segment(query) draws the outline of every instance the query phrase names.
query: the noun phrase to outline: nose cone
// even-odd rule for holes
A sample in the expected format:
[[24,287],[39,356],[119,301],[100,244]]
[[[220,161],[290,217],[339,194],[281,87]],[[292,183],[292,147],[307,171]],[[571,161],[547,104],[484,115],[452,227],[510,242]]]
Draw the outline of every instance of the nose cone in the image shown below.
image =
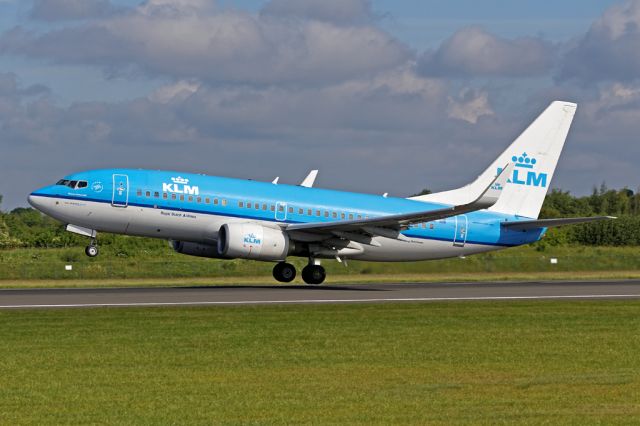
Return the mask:
[[35,209],[42,210],[42,202],[41,197],[37,196],[32,193],[28,197],[28,202],[31,206],[35,208]]

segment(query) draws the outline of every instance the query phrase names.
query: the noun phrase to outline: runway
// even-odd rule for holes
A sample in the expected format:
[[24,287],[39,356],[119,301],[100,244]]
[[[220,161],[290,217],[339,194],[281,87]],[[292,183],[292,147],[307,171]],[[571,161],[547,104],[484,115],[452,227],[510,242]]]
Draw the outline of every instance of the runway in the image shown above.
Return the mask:
[[310,286],[222,286],[200,287],[141,288],[32,289],[24,290],[0,290],[0,309],[33,308],[129,307],[160,306],[203,306],[289,304],[356,303],[421,302],[466,301],[551,300],[640,299],[640,280],[623,281],[517,282],[470,283],[400,283]]

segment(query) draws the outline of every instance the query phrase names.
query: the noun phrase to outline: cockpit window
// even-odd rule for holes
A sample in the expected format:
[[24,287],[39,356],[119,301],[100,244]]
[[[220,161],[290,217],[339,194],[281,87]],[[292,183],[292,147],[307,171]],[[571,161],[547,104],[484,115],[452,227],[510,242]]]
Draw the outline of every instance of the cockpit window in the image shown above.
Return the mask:
[[88,186],[88,182],[86,181],[69,180],[65,179],[61,179],[55,184],[57,185],[61,185],[69,187],[73,189],[85,188]]

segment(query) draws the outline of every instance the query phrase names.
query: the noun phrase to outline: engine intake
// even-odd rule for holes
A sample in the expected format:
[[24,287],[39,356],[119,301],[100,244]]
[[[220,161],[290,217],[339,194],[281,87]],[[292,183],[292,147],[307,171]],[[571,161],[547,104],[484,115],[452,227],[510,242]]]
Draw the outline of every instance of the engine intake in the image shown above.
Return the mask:
[[222,257],[233,258],[238,258],[269,261],[278,261],[286,259],[290,248],[290,242],[288,237],[282,230],[270,228],[255,224],[247,223],[232,223],[223,225],[220,229],[218,235],[218,255]]

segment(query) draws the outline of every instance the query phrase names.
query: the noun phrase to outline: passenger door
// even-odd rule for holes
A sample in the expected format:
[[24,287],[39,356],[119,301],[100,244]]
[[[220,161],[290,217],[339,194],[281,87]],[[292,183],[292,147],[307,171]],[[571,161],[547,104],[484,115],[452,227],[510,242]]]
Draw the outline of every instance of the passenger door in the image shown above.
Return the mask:
[[455,232],[454,236],[453,245],[459,247],[464,247],[466,242],[468,231],[468,219],[466,215],[460,215],[454,217],[455,221]]
[[112,206],[117,207],[127,207],[128,205],[129,181],[128,176],[123,174],[113,174],[113,185],[112,202]]

